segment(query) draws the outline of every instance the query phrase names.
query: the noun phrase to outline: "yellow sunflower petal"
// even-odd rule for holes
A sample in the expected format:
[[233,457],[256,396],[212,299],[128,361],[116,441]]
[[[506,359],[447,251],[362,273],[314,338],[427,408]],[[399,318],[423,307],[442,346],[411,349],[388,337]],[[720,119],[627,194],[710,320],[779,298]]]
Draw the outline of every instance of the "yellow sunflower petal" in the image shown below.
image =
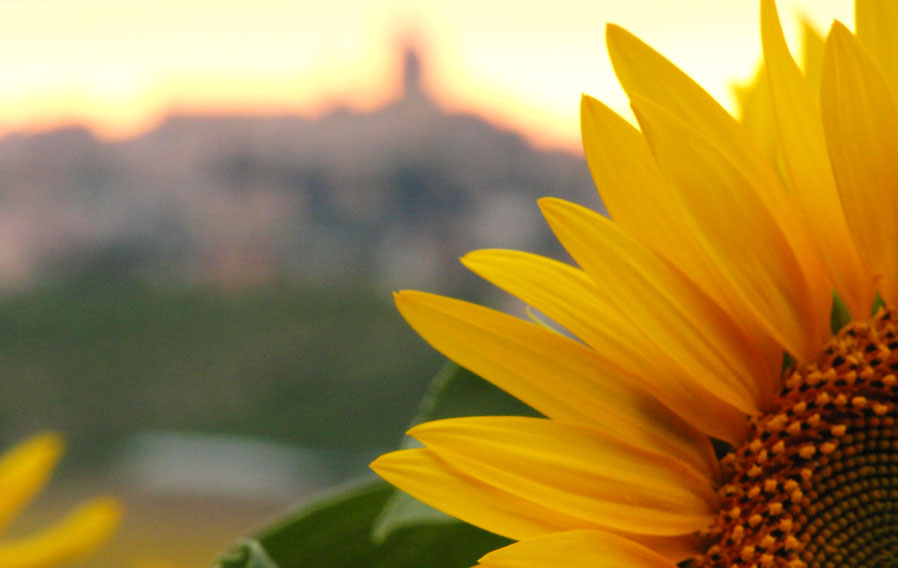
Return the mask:
[[[708,261],[698,249],[691,231],[686,223],[675,194],[662,174],[642,133],[600,101],[584,95],[581,100],[581,128],[584,151],[594,182],[611,217],[619,226],[639,239],[703,285],[711,296],[718,299],[727,295],[728,291],[717,288],[707,269]],[[663,226],[665,230],[659,231],[658,226]]]
[[733,311],[735,319],[753,318],[788,351],[802,361],[813,360],[828,333],[831,289],[825,276],[812,268],[817,253],[809,243],[801,244],[788,235],[761,195],[770,190],[759,177],[740,168],[687,124],[647,99],[634,95],[633,107],[659,163],[671,178],[702,246],[734,294],[733,302],[728,307]]
[[620,329],[634,328],[657,346],[670,359],[663,380],[653,384],[657,397],[688,420],[699,419],[703,422],[692,422],[704,430],[708,410],[718,398],[749,414],[756,412],[773,397],[773,378],[749,339],[737,328],[723,310],[681,273],[618,228],[613,222],[585,208],[558,199],[542,199],[540,205],[550,225],[564,247],[594,280],[600,282],[609,302],[633,323],[617,325]]
[[[626,436],[648,447],[677,455],[708,475],[716,471],[716,463],[706,438],[649,395],[642,385],[624,372],[612,361],[601,358],[597,353],[570,339],[531,323],[470,303],[421,292],[402,292],[396,295],[396,303],[403,316],[421,336],[442,353],[550,417],[589,425]],[[612,345],[609,354],[621,355],[620,349]],[[744,423],[743,418],[734,428]]]
[[48,568],[81,559],[91,554],[106,541],[118,523],[121,516],[121,508],[117,501],[109,498],[100,498],[86,503],[74,511],[59,524],[32,537],[16,541],[0,542],[0,566],[7,568]]
[[8,451],[0,459],[0,531],[6,528],[10,522],[21,510],[45,485],[60,457],[63,449],[63,442],[61,436],[51,433],[45,433],[29,438]]
[[801,22],[802,44],[803,48],[802,55],[802,68],[812,96],[816,105],[820,105],[820,92],[824,43],[824,38],[814,26],[806,17],[801,17]]
[[834,285],[855,319],[860,321],[868,317],[875,295],[872,279],[859,257],[848,229],[829,161],[819,108],[802,73],[791,57],[781,29],[774,0],[763,0],[761,6],[762,41],[773,109],[788,181],[805,223],[815,236],[819,251]]
[[509,492],[546,505],[567,515],[634,533],[670,536],[689,534],[708,526],[714,517],[717,498],[707,478],[683,462],[662,454],[648,451],[605,435],[591,428],[546,419],[522,417],[479,417],[441,420],[416,426],[408,432],[454,467],[466,474]]
[[776,127],[772,119],[773,115],[772,103],[770,99],[766,67],[762,63],[757,70],[750,84],[736,86],[733,90],[739,109],[739,122],[765,157],[773,163],[777,160],[779,155]]
[[668,59],[622,28],[610,24],[606,29],[606,40],[611,61],[620,83],[632,101],[636,96],[648,99],[687,124],[731,161],[747,176],[758,179],[762,198],[784,227],[789,227],[793,215],[775,169],[757,147],[743,128],[713,97]]
[[835,22],[828,36],[824,56],[822,102],[823,120],[829,154],[850,230],[857,244],[859,253],[879,281],[878,288],[884,300],[891,305],[898,305],[898,136],[898,112],[884,78],[858,41],[844,26]]
[[381,456],[370,465],[371,469],[384,479],[417,499],[464,521],[494,533],[514,539],[524,539],[561,530],[575,526],[575,519],[561,514],[542,504],[536,504],[522,497],[497,489],[488,483],[463,474],[451,468],[432,451],[425,449],[412,449],[392,452]]
[[559,559],[563,559],[563,565],[567,568],[595,568],[605,566],[612,566],[616,568],[676,568],[676,565],[653,550],[627,539],[601,531],[579,530],[554,534],[527,540],[493,551],[480,559],[479,566],[486,568],[542,568],[559,565]]
[[886,80],[891,87],[893,95],[898,95],[898,33],[898,3],[890,0],[855,0],[855,25],[858,38],[883,74]]
[[590,520],[584,520],[569,516],[550,506],[497,488],[486,481],[475,479],[453,468],[428,449],[414,449],[393,452],[380,457],[370,466],[381,477],[418,499],[459,519],[494,533],[518,540],[575,529],[598,529],[615,533],[643,544],[674,561],[681,561],[694,554],[696,544],[691,536],[661,537],[629,534]]
[[[633,103],[643,107],[655,105],[685,126],[690,138],[699,140],[713,152],[716,161],[723,161],[749,183],[752,197],[759,200],[796,258],[802,275],[793,296],[803,295],[803,304],[813,306],[814,317],[807,321],[807,327],[816,326],[811,337],[801,338],[808,344],[818,345],[828,330],[828,319],[820,315],[828,313],[831,302],[831,288],[814,245],[781,182],[777,172],[734,118],[694,81],[660,54],[621,28],[612,25],[607,27],[606,36],[610,56],[618,79]],[[745,289],[733,290],[728,306],[737,321],[751,321],[759,309],[760,289],[747,298]],[[672,156],[675,147],[660,148],[649,139],[656,161],[665,156],[680,161],[684,156]],[[687,203],[683,206],[693,215],[706,213],[708,208],[703,198],[699,203]],[[730,223],[732,234],[739,230],[731,226],[741,215],[715,219],[716,224]],[[772,313],[762,319],[763,329],[770,333]],[[720,243],[709,242],[706,235],[697,234],[703,248]],[[719,191],[719,185],[717,203],[727,198],[728,192]],[[720,260],[712,247],[712,261],[719,266]],[[703,220],[694,218],[693,223],[699,231]],[[814,349],[802,349],[798,356],[809,355]],[[727,286],[722,282],[711,282],[712,286]],[[690,163],[682,166],[700,168],[698,164]],[[782,333],[772,333],[773,337],[781,340]],[[643,133],[649,136],[645,125],[641,124]],[[736,256],[730,265],[739,265]]]
[[653,101],[689,124],[709,139],[722,144],[724,148],[740,153],[746,149],[747,137],[733,117],[700,86],[666,58],[630,33],[617,25],[608,25],[606,29],[606,41],[610,58],[616,75],[622,87],[630,97],[638,94]]
[[641,133],[628,122],[598,100],[585,95],[581,99],[581,128],[584,151],[593,180],[612,219],[653,246],[668,248],[669,239],[662,238],[656,227],[659,219],[676,221],[679,217],[678,207],[672,193],[655,162],[648,145]]

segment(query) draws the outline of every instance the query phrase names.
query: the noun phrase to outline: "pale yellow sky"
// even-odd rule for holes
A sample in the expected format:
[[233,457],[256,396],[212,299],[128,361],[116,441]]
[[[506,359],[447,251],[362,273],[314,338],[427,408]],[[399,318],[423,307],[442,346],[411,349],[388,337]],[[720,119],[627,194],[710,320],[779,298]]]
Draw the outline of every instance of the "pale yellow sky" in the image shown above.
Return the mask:
[[[396,94],[398,38],[413,33],[427,54],[425,81],[432,93],[449,109],[472,111],[520,131],[542,146],[578,147],[578,96],[585,91],[626,114],[627,104],[614,79],[604,46],[604,23],[611,21],[627,28],[670,57],[728,106],[730,82],[750,75],[759,53],[757,0],[559,0],[530,2],[505,0],[89,0],[0,0],[0,132],[44,129],[71,122],[86,124],[105,137],[129,136],[149,126],[171,110],[319,113],[338,102],[360,109],[372,109]],[[778,0],[788,36],[796,37],[795,14],[804,13],[824,31],[834,18],[853,25],[851,0]]]

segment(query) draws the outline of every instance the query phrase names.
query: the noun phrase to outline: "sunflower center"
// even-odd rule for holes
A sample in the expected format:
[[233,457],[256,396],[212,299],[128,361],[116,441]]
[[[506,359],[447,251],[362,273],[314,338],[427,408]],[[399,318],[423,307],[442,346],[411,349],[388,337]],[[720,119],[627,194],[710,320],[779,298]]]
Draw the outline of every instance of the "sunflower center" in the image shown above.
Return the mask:
[[869,568],[898,567],[898,432],[895,427],[898,414],[898,331],[891,312],[882,310],[868,323],[850,323],[828,343],[818,362],[787,370],[785,385],[778,399],[776,412],[752,418],[749,439],[721,461],[725,482],[719,491],[722,507],[714,526],[700,536],[707,550],[694,566],[708,567]]

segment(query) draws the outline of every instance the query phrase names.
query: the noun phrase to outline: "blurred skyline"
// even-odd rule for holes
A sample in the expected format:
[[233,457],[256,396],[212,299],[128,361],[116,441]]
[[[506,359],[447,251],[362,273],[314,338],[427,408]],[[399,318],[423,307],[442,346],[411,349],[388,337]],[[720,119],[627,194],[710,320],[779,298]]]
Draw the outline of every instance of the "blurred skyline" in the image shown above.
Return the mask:
[[[328,3],[282,0],[129,0],[4,0],[0,8],[0,136],[14,131],[37,132],[72,124],[85,125],[103,139],[124,139],[144,132],[172,113],[262,115],[292,113],[315,118],[340,105],[359,111],[373,110],[398,96],[401,46],[415,44],[427,60],[423,86],[440,105],[450,111],[475,113],[498,125],[516,130],[538,146],[579,150],[578,97],[586,91],[628,116],[627,101],[616,83],[604,48],[604,24],[612,21],[628,29],[673,60],[729,108],[731,84],[749,78],[759,57],[758,2],[752,0],[732,2],[631,0],[627,2],[572,0],[526,3],[503,0],[338,0]],[[785,31],[795,47],[798,14],[805,14],[824,33],[833,17],[853,26],[851,0],[778,0]]]

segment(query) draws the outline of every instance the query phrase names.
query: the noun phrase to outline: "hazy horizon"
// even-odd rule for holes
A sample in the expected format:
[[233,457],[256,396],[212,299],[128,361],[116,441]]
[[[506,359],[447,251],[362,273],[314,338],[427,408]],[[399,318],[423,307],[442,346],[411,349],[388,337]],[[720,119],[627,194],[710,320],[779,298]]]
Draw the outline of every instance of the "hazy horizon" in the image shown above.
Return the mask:
[[[401,46],[412,41],[425,55],[424,87],[446,111],[473,113],[501,127],[513,129],[538,147],[579,151],[578,98],[584,91],[629,116],[629,107],[615,80],[603,46],[605,22],[621,24],[664,53],[729,107],[731,84],[749,79],[759,55],[757,3],[722,3],[693,0],[673,5],[646,0],[620,2],[570,0],[522,5],[499,0],[484,2],[427,2],[416,0],[344,0],[326,5],[285,0],[260,0],[255,3],[158,0],[137,0],[124,4],[113,0],[11,1],[0,6],[0,133],[45,131],[68,125],[83,125],[102,139],[126,139],[147,131],[170,114],[291,114],[313,118],[339,106],[362,112],[381,107],[397,96]],[[834,15],[850,26],[853,21],[849,0],[779,0],[786,35],[795,43],[797,14],[804,13],[824,32],[828,24],[820,14]]]

